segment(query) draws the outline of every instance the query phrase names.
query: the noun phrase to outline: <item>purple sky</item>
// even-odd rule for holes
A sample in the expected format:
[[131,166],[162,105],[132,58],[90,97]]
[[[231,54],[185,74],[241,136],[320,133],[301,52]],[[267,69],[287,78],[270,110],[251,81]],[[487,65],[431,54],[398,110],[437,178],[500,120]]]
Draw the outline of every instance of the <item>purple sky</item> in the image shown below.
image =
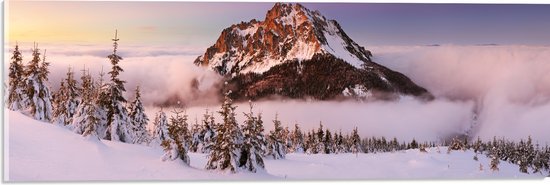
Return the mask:
[[362,43],[380,45],[396,44],[401,45],[446,44],[524,44],[546,45],[550,44],[550,5],[499,5],[477,4],[305,4],[311,9],[318,9],[326,16],[336,20],[341,24],[351,37]]
[[[48,2],[30,1],[22,2],[15,1],[7,3],[8,13],[9,39],[22,41],[53,42],[94,42],[108,40],[114,29],[118,29],[125,42],[137,44],[173,44],[204,48],[214,43],[223,29],[233,24],[254,19],[263,20],[267,11],[272,7],[274,3],[242,3],[144,2],[118,2],[62,1]],[[352,39],[362,45],[410,45],[455,44],[463,45],[480,44],[505,44],[550,45],[550,5],[517,5],[449,4],[384,4],[362,3],[302,3],[309,9],[318,10],[328,18],[337,20]]]

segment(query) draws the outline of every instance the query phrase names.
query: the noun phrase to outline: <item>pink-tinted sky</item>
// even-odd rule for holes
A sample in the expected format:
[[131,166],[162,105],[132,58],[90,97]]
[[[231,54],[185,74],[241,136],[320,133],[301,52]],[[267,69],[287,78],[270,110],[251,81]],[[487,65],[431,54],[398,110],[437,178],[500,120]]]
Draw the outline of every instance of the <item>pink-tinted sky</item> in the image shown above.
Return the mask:
[[[93,43],[109,41],[115,29],[119,29],[120,37],[124,42],[132,44],[171,44],[195,46],[203,48],[214,43],[222,30],[232,24],[255,19],[263,20],[267,11],[272,7],[274,3],[223,3],[189,2],[133,2],[41,1],[8,1],[6,5],[7,11],[8,41],[33,42]],[[550,44],[550,5],[498,5],[426,4],[318,3],[302,3],[311,10],[318,10],[328,18],[337,20],[352,39],[363,45],[416,45],[439,44],[523,44],[546,45]]]

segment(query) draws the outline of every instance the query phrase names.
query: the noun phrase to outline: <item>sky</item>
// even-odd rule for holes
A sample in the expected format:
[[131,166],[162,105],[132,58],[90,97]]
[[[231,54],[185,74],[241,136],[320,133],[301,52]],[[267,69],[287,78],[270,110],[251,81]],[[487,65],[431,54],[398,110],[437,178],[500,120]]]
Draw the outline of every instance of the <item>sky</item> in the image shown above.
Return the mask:
[[[263,20],[267,11],[274,5],[270,2],[256,3],[173,2],[130,2],[92,1],[8,1],[6,5],[7,13],[7,38],[9,42],[69,43],[88,44],[109,42],[115,29],[119,30],[121,41],[128,44],[145,45],[182,45],[204,49],[214,43],[223,29],[240,22],[254,19]],[[311,10],[318,10],[327,18],[337,20],[350,37],[361,45],[416,45],[449,44],[463,45],[490,44],[549,45],[550,41],[550,4],[531,5],[475,4],[394,4],[372,3],[301,3]]]

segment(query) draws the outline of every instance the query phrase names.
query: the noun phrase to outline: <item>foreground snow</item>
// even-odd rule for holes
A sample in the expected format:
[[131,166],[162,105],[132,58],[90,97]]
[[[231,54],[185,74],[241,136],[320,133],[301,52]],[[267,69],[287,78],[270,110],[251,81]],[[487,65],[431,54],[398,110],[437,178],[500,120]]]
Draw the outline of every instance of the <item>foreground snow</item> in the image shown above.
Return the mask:
[[[14,181],[105,180],[224,180],[232,179],[251,180],[312,179],[320,180],[329,179],[411,179],[420,178],[424,179],[445,178],[543,178],[541,174],[523,174],[518,171],[518,166],[501,161],[498,172],[489,171],[489,159],[479,154],[479,161],[473,161],[473,151],[454,151],[450,154],[446,154],[446,148],[440,148],[441,152],[437,153],[437,148],[428,149],[428,153],[422,153],[417,150],[413,150],[391,153],[367,154],[308,155],[304,154],[287,154],[286,160],[266,160],[266,171],[255,174],[243,172],[235,174],[203,170],[207,161],[205,154],[190,153],[191,163],[190,167],[178,161],[170,162],[161,162],[160,157],[163,153],[162,149],[107,141],[95,141],[84,138],[62,127],[34,120],[19,113],[10,111],[5,114],[10,117],[6,125],[8,140],[5,145],[8,158],[5,162],[7,180]],[[483,171],[479,171],[479,164],[483,164]]]

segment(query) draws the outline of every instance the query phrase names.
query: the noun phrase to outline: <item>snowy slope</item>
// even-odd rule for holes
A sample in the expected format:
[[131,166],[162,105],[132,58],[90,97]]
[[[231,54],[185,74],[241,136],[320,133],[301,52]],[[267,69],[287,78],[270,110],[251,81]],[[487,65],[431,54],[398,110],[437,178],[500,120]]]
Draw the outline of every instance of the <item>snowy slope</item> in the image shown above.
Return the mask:
[[[287,154],[287,160],[266,160],[266,171],[258,174],[243,172],[232,174],[203,170],[207,160],[205,154],[190,153],[191,167],[185,166],[179,162],[162,162],[159,157],[163,154],[162,149],[116,142],[88,140],[61,127],[46,123],[33,120],[17,112],[6,111],[9,120],[6,126],[9,140],[4,144],[8,157],[5,168],[7,180],[12,181],[110,180],[226,180],[230,179],[259,180],[310,179],[372,179],[459,178],[542,178],[539,174],[530,175],[519,173],[517,166],[502,161],[499,172],[491,172],[488,168],[489,161],[485,156],[479,155],[480,161],[473,161],[473,151],[446,153],[446,148],[441,148],[442,153],[437,153],[435,148],[426,153],[421,153],[416,150],[392,153],[366,154],[309,155],[303,154]],[[484,171],[479,170],[479,163],[484,164]]]
[[97,180],[166,180],[189,179],[271,179],[276,177],[266,174],[252,174],[248,173],[232,174],[224,174],[203,170],[207,160],[203,154],[191,154],[191,168],[179,162],[161,162],[160,157],[163,153],[162,149],[116,142],[104,141],[99,142],[88,140],[61,127],[43,122],[36,121],[18,113],[9,111],[9,139],[7,147],[9,164],[6,168],[8,173],[7,177],[11,181],[22,181]]

